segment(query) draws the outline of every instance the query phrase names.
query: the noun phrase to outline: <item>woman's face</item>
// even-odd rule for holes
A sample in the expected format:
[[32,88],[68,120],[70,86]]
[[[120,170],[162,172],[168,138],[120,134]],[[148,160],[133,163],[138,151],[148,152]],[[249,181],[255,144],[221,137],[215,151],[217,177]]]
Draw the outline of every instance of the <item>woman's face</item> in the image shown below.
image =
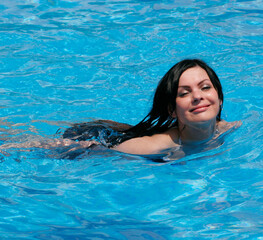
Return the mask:
[[216,118],[219,112],[220,106],[223,102],[218,98],[218,94],[211,81],[206,71],[197,65],[196,67],[191,68],[187,69],[181,76],[179,80],[178,90],[176,100],[176,110],[174,114],[177,118],[179,123],[186,125],[200,123],[209,123],[209,121],[215,121]]

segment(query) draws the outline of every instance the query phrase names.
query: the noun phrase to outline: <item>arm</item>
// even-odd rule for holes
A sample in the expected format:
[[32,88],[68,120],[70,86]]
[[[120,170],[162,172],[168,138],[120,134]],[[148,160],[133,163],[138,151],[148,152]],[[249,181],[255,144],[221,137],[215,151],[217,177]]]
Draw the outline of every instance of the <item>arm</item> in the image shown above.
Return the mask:
[[49,140],[45,139],[41,141],[39,140],[30,141],[19,143],[10,143],[4,144],[0,146],[0,149],[21,148],[37,148],[50,149],[56,147],[66,147],[71,146],[75,148],[73,149],[80,148],[87,148],[95,144],[97,145],[100,144],[93,140],[91,141],[81,141],[77,142],[69,139],[56,139],[52,140],[48,139]]

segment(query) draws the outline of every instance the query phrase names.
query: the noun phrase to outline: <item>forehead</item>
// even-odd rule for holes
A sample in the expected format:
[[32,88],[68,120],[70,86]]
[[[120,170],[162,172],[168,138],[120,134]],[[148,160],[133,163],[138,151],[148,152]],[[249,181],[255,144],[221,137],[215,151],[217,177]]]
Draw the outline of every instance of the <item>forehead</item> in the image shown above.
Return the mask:
[[197,66],[195,67],[190,68],[183,72],[179,79],[179,86],[184,85],[188,85],[197,84],[202,81],[205,80],[211,81],[206,71],[202,68],[198,66]]

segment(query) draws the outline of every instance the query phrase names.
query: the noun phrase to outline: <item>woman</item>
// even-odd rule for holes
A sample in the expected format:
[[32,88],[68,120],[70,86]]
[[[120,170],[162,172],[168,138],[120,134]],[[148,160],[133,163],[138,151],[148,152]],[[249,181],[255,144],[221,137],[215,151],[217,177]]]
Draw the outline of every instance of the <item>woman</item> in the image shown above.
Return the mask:
[[[185,144],[197,143],[201,141],[208,141],[215,138],[235,125],[235,123],[228,123],[220,119],[223,102],[223,96],[222,87],[217,75],[205,62],[197,59],[186,59],[174,65],[164,76],[159,83],[155,93],[152,108],[148,115],[138,124],[132,127],[125,125],[118,126],[113,122],[108,121],[109,127],[117,131],[115,135],[103,138],[104,144],[113,149],[125,153],[142,155],[157,154],[167,149],[173,148]],[[72,139],[85,140],[89,139],[94,133],[90,134],[93,125],[100,126],[103,128],[103,121],[78,125],[66,131],[63,137]],[[89,145],[93,144],[99,144],[95,141],[85,143]],[[96,130],[97,136],[100,131]],[[84,136],[81,132],[85,132]]]
[[93,145],[103,145],[114,150],[131,154],[146,155],[159,154],[168,149],[177,147],[181,145],[189,145],[211,140],[234,126],[240,124],[224,122],[221,118],[221,113],[223,102],[223,96],[222,87],[217,75],[205,62],[197,59],[186,59],[174,65],[164,76],[158,84],[154,97],[152,109],[146,117],[134,127],[129,125],[106,120],[101,120],[87,123],[77,124],[65,131],[62,139],[58,139],[46,142],[35,142],[28,144],[23,144],[23,147],[37,147],[48,148],[51,146],[55,147],[72,146],[71,151],[88,148]]

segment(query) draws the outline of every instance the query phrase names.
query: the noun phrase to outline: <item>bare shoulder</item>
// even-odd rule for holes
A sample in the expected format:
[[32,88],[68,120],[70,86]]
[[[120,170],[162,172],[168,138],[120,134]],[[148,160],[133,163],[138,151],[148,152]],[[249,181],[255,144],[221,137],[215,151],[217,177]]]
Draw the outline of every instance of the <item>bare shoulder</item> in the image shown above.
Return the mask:
[[242,122],[241,121],[227,122],[224,120],[222,120],[217,123],[218,130],[220,134],[225,132],[231,129],[234,129],[232,130],[239,128],[242,124]]
[[165,149],[171,148],[176,146],[176,145],[173,140],[173,138],[169,130],[167,132],[158,134],[155,134],[151,136],[145,136],[131,139],[124,142],[113,148],[113,149],[118,151],[127,153],[132,154],[146,155],[149,154],[156,154]]

